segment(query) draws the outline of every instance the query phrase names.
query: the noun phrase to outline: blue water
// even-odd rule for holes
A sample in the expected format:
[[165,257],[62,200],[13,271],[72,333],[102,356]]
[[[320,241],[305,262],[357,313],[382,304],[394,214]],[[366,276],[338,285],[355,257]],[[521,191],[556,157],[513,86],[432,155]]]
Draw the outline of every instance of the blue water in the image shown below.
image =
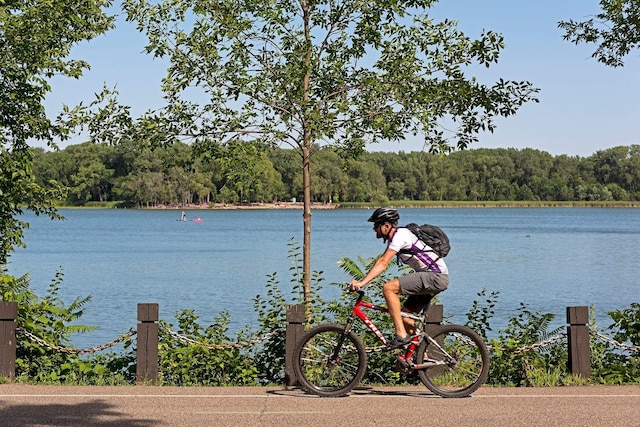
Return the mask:
[[[62,210],[66,221],[52,221],[45,217],[26,216],[32,227],[24,232],[28,248],[17,250],[10,259],[9,272],[17,276],[30,272],[32,287],[42,295],[58,269],[62,268],[64,279],[60,294],[67,303],[79,296],[94,296],[79,323],[99,326],[98,331],[73,337],[73,343],[79,347],[102,344],[115,338],[136,324],[137,303],[156,302],[160,304],[160,318],[172,321],[175,313],[183,309],[194,309],[205,325],[224,309],[231,314],[232,329],[257,324],[252,299],[258,294],[265,295],[266,275],[277,272],[284,293],[289,296],[291,259],[287,257],[291,241],[302,243],[302,210],[214,210],[188,211],[189,219],[199,215],[204,222],[179,222],[180,210]],[[599,326],[609,326],[608,311],[622,309],[639,300],[640,209],[522,208],[488,209],[401,209],[402,222],[430,222],[441,226],[450,235],[452,250],[447,259],[451,275],[450,288],[440,295],[447,316],[460,323],[480,290],[500,292],[493,327],[497,331],[524,301],[531,309],[556,314],[556,325],[564,325],[566,306],[595,305]],[[385,248],[366,221],[371,212],[366,210],[313,210],[312,231],[312,269],[323,272],[324,281],[323,296],[330,298],[339,295],[339,286],[331,284],[350,280],[336,265],[340,257],[373,257]]]

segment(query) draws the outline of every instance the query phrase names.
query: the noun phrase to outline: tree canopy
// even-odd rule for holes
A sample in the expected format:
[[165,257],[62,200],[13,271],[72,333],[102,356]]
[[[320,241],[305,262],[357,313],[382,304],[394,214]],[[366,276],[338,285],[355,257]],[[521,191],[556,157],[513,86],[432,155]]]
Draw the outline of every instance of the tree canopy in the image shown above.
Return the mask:
[[[456,151],[444,156],[423,152],[364,152],[356,159],[343,159],[332,149],[320,149],[315,155],[311,171],[311,199],[317,205],[335,205],[370,203],[380,205],[426,201],[456,202],[497,201],[578,201],[640,201],[640,145],[614,147],[599,151],[588,157],[553,156],[546,152],[533,149],[473,149]],[[251,147],[256,153],[246,152],[246,144],[230,148],[228,153],[210,162],[193,157],[193,148],[182,143],[155,149],[141,148],[134,144],[109,146],[85,143],[70,146],[60,151],[37,150],[34,157],[34,173],[38,183],[46,188],[50,180],[68,186],[67,204],[75,206],[104,201],[124,207],[157,207],[245,205],[288,205],[293,199],[300,200],[302,196],[302,172],[294,149]],[[251,159],[248,163],[243,162],[248,153]]]
[[211,146],[240,140],[273,144],[287,144],[296,150],[301,161],[304,208],[303,270],[306,294],[310,295],[311,161],[316,146],[333,145],[347,154],[359,153],[365,144],[385,140],[403,140],[407,134],[420,134],[434,151],[448,151],[453,147],[464,148],[474,141],[479,131],[493,131],[495,116],[512,116],[523,103],[534,100],[536,89],[529,83],[500,80],[487,83],[469,75],[475,67],[489,67],[497,62],[504,45],[502,35],[486,30],[475,40],[461,32],[452,19],[436,23],[427,13],[437,2],[433,0],[266,0],[169,0],[154,2],[143,0],[124,0],[123,6],[128,16],[150,39],[146,50],[157,57],[168,57],[170,64],[162,86],[168,103],[167,108],[145,123],[145,129],[153,134],[153,122],[157,125],[154,137],[160,139],[191,138],[195,148],[201,151],[216,150]]
[[69,54],[72,47],[81,41],[89,40],[113,27],[112,17],[103,13],[102,8],[112,5],[110,0],[71,0],[46,2],[34,0],[1,0],[0,5],[0,98],[0,266],[4,266],[9,252],[17,245],[22,245],[23,229],[29,225],[18,218],[24,209],[57,218],[52,202],[59,194],[59,189],[46,190],[35,182],[32,172],[32,155],[29,144],[35,140],[44,141],[51,145],[68,137],[70,131],[67,127],[53,123],[47,116],[43,103],[46,94],[51,91],[50,79],[55,76],[78,78],[89,65],[85,61],[69,59]]
[[601,10],[593,17],[584,21],[561,21],[558,26],[566,31],[563,38],[576,44],[583,43],[596,44],[596,49],[591,56],[607,66],[618,67],[624,65],[623,58],[628,55],[631,51],[640,47],[640,0],[600,0]]

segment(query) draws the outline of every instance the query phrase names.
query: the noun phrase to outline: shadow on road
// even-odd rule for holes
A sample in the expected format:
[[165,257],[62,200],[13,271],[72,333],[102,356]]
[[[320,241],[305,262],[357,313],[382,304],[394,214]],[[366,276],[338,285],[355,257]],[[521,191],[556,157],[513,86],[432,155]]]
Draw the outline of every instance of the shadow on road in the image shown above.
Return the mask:
[[418,391],[410,391],[400,389],[396,390],[389,388],[381,389],[373,387],[363,386],[355,387],[350,393],[345,396],[335,397],[321,397],[314,394],[308,393],[300,387],[288,387],[281,390],[270,390],[266,393],[283,396],[287,396],[299,398],[303,397],[312,398],[320,398],[335,399],[343,397],[356,396],[378,395],[379,396],[400,396],[420,398],[432,398],[441,399],[441,397],[433,394],[426,389]]
[[113,410],[113,406],[99,400],[86,403],[72,404],[15,404],[3,405],[0,409],[0,426],[74,426],[74,427],[83,425],[96,427],[147,427],[160,425],[159,420],[132,419],[127,414]]

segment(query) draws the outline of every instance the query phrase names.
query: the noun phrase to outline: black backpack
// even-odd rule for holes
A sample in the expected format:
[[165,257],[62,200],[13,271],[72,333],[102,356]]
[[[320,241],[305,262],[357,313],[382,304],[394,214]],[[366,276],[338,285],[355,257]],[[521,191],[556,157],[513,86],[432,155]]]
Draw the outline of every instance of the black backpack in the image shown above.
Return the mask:
[[[406,228],[412,232],[423,242],[430,247],[431,247],[438,257],[443,258],[447,256],[450,250],[450,244],[448,236],[438,227],[430,224],[424,224],[420,226],[414,223],[406,224]],[[408,253],[413,253],[413,251],[405,251]],[[404,250],[400,252],[405,252]]]

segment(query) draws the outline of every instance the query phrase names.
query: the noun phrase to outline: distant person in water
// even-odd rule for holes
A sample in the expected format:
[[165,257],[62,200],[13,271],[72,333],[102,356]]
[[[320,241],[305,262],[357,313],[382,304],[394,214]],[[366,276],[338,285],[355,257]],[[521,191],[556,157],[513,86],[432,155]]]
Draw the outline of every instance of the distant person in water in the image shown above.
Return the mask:
[[186,212],[184,211],[182,211],[181,216],[181,221],[186,222],[187,220]]

